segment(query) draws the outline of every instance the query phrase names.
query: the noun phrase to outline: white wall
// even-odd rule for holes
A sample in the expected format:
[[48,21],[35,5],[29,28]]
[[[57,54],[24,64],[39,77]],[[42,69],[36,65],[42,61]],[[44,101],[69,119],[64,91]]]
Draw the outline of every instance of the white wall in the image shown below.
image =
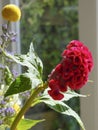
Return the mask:
[[93,54],[94,60],[94,69],[90,77],[90,79],[94,81],[93,83],[88,83],[81,91],[82,94],[89,94],[91,95],[87,98],[82,98],[81,101],[81,114],[82,120],[83,120],[86,127],[86,130],[98,130],[98,53],[97,55],[98,51],[98,0],[79,0],[79,32],[80,40],[82,41],[89,47]]

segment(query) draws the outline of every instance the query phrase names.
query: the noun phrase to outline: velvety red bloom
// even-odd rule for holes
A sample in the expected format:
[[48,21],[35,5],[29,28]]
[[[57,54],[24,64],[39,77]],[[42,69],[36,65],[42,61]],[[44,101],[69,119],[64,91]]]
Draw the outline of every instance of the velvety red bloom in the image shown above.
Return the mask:
[[74,90],[78,90],[79,89],[85,85],[88,79],[89,73],[92,69],[93,65],[93,60],[92,55],[89,49],[81,42],[77,40],[72,40],[74,41],[71,41],[63,52],[62,55],[62,59],[61,63],[56,66],[54,70],[53,70],[49,76],[49,84],[50,90],[48,92],[53,99],[58,100],[62,99],[63,97],[62,92],[66,92],[67,91],[67,87],[69,87]]
[[55,68],[55,70],[54,68],[49,76],[49,79],[55,79],[59,80],[59,79],[62,75],[62,70],[63,72],[62,68],[62,64],[58,64]]
[[51,97],[55,100],[60,100],[64,98],[64,95],[60,93],[61,92],[57,89],[51,89],[53,90],[49,90],[48,92]]
[[88,66],[89,73],[91,71],[93,64],[93,60],[92,55],[89,49],[81,42],[77,40],[74,40],[72,41],[68,44],[67,49],[64,50],[62,54],[63,58],[67,58],[72,59],[72,62],[73,60],[76,65],[78,63],[79,65],[82,61],[82,65],[83,63],[87,66]]
[[59,84],[58,80],[53,80],[53,79],[49,81],[49,87],[52,89],[48,91],[49,95],[55,100],[60,100],[64,97],[62,93],[61,93],[59,88]]
[[66,48],[69,49],[72,47],[82,47],[83,45],[83,43],[77,40],[72,40],[67,46]]

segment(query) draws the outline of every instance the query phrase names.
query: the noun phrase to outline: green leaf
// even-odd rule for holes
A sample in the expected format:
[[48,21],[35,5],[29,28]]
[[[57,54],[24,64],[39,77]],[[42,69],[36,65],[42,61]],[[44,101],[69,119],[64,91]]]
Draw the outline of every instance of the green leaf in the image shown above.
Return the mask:
[[33,102],[31,105],[31,107],[35,107],[34,106],[43,102],[41,99],[41,97],[37,97]]
[[42,62],[35,52],[34,50],[33,43],[31,43],[29,51],[30,52],[25,55],[12,55],[8,53],[6,53],[6,56],[13,60],[15,62],[23,66],[26,66],[29,70],[29,68],[35,71],[37,71],[35,72],[39,75],[37,76],[42,76],[43,69],[43,65]]
[[[26,55],[20,55],[14,56],[10,54],[6,53],[6,57],[7,56],[17,63],[23,65],[21,66],[25,66],[29,69],[27,71],[29,78],[31,78],[33,86],[32,85],[33,88],[42,83],[42,77],[43,69],[43,65],[40,59],[35,52],[33,46],[32,42],[30,46],[29,53]],[[26,82],[25,79],[24,82]]]
[[0,125],[0,130],[5,130],[6,126],[2,125]]
[[10,127],[9,129],[7,125],[0,125],[0,130],[10,130]]
[[40,76],[37,75],[36,72],[35,72],[31,69],[27,71],[29,72],[27,73],[31,80],[32,84],[32,88],[34,88],[40,84],[44,83],[43,82]]
[[36,124],[41,122],[45,120],[44,119],[42,120],[34,120],[26,119],[22,119],[19,123],[17,127],[17,130],[27,130],[36,125]]
[[52,109],[62,114],[63,114],[74,117],[80,125],[82,129],[82,130],[86,130],[85,129],[84,125],[81,119],[77,113],[73,110],[65,103],[63,102],[66,101],[67,101],[74,97],[85,97],[85,95],[82,95],[70,90],[69,90],[65,93],[64,97],[65,95],[64,100],[58,101],[52,99],[49,95],[48,93],[47,95],[47,91],[45,91],[43,96],[42,96],[41,100],[46,104]]
[[43,66],[42,62],[38,56],[35,52],[34,50],[33,43],[31,43],[29,51],[29,61],[32,65],[33,62],[33,64],[38,71],[41,76],[43,72]]
[[78,97],[87,97],[87,95],[83,95],[78,93],[74,91],[69,89],[67,92],[63,93],[64,95],[64,97],[62,101],[67,101],[71,99],[71,98]]
[[23,92],[32,88],[32,84],[31,79],[26,75],[28,74],[23,74],[19,76],[12,82],[4,96],[5,96],[5,97],[10,95],[15,94],[22,92]]
[[17,63],[23,65],[21,66],[26,66],[28,68],[27,73],[21,75],[16,78],[11,84],[9,88],[5,94],[5,96],[9,96],[10,95],[15,94],[26,91],[27,90],[28,90],[37,86],[43,82],[42,79],[43,65],[40,59],[35,52],[33,46],[32,42],[30,46],[29,53],[26,55],[18,55],[16,56],[6,53],[6,56],[10,58]]

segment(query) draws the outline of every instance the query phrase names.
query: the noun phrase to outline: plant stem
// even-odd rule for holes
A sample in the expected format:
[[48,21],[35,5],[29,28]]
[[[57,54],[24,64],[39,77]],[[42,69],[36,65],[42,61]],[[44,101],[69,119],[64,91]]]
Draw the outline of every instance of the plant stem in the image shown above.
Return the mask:
[[30,97],[26,102],[22,109],[20,110],[12,124],[10,130],[16,130],[16,128],[18,124],[22,117],[28,109],[29,109],[37,95],[41,92],[47,88],[47,83],[45,83],[41,86],[38,86],[35,90]]

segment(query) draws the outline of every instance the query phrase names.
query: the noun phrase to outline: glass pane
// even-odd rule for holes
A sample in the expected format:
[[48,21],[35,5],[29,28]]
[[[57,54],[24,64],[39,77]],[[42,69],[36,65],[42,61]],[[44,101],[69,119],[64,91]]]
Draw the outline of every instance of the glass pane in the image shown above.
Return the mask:
[[[21,30],[21,48],[22,53],[24,53],[28,52],[29,46],[32,41],[36,50],[36,51],[42,60],[44,65],[44,70],[43,79],[46,80],[48,75],[55,66],[55,65],[59,63],[61,59],[61,54],[65,47],[68,43],[69,42],[74,39],[78,39],[78,0],[20,0],[20,5],[22,12],[22,17],[20,26]],[[59,113],[54,112],[48,108],[43,104],[41,104],[33,109],[31,108],[29,112],[27,114],[28,118],[31,115],[37,117],[47,118],[46,123],[39,124],[39,125],[32,129],[33,130],[61,130],[79,130],[79,127],[77,123],[73,118],[61,115],[57,114]],[[72,99],[68,104],[76,111],[79,113],[79,99]],[[36,111],[37,115],[34,114]]]

